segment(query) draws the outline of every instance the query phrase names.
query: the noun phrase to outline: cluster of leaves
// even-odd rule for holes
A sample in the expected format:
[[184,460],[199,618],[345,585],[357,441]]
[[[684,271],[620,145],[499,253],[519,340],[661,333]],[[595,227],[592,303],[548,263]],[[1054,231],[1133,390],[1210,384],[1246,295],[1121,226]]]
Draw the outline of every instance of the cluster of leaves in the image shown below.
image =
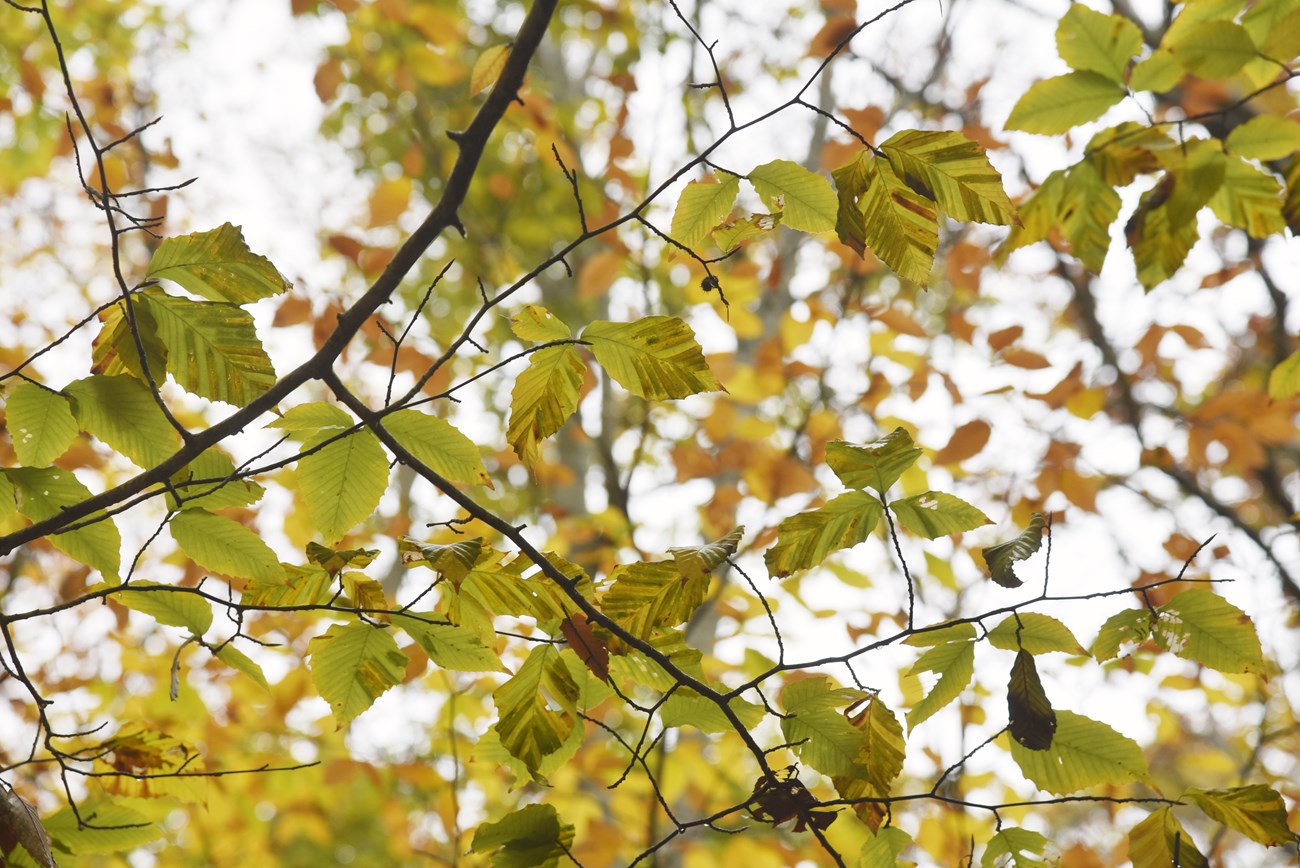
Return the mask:
[[[1189,572],[1197,546],[1175,571],[1114,589],[1064,595],[1049,588],[1026,600],[968,612],[951,562],[963,556],[980,574],[965,586],[1022,587],[1014,568],[1052,541],[1043,503],[1054,490],[1090,511],[1096,495],[1062,443],[1010,511],[1021,529],[1005,542],[971,546],[988,515],[928,476],[978,455],[993,432],[978,419],[956,429],[944,450],[917,446],[918,422],[876,413],[891,385],[879,371],[851,406],[803,405],[791,449],[776,446],[779,419],[805,379],[826,393],[827,372],[788,357],[833,318],[829,296],[805,299],[806,320],[780,311],[764,344],[756,268],[793,266],[786,239],[825,245],[851,277],[959,298],[965,222],[1011,227],[1004,252],[1046,239],[1099,272],[1126,186],[1153,177],[1127,226],[1141,284],[1151,291],[1183,269],[1204,209],[1258,240],[1292,229],[1299,124],[1266,112],[1201,138],[1157,117],[1098,132],[1075,165],[1052,174],[1015,207],[976,130],[899,129],[877,145],[853,123],[848,153],[812,167],[778,158],[741,175],[716,166],[709,154],[754,125],[738,123],[714,47],[676,13],[712,66],[729,127],[672,177],[707,170],[679,192],[667,231],[647,216],[672,183],[637,179],[616,155],[626,141],[627,102],[614,114],[607,182],[630,197],[601,196],[566,133],[579,113],[523,85],[556,4],[538,0],[511,42],[471,48],[471,19],[440,4],[337,4],[334,13],[295,2],[298,14],[345,14],[352,33],[392,36],[390,55],[350,43],[323,63],[315,86],[341,117],[355,109],[341,83],[435,96],[458,93],[449,143],[366,141],[374,166],[396,161],[413,177],[377,183],[367,232],[326,238],[368,287],[349,306],[316,311],[233,225],[150,240],[133,273],[118,220],[149,235],[161,218],[132,216],[104,167],[90,189],[108,224],[119,292],[71,329],[97,324],[84,377],[65,383],[37,363],[51,341],[3,375],[7,440],[0,476],[0,541],[13,576],[3,590],[4,682],[35,736],[26,755],[4,763],[28,792],[59,791],[68,803],[42,816],[6,782],[0,798],[0,852],[14,865],[126,852],[172,834],[200,860],[223,862],[267,852],[320,860],[311,823],[409,826],[401,796],[430,803],[446,848],[514,866],[639,859],[742,814],[767,827],[716,845],[718,858],[751,865],[745,845],[880,867],[905,862],[914,847],[948,862],[966,845],[907,817],[912,805],[963,811],[951,834],[981,839],[984,865],[1042,863],[1055,848],[1024,807],[1103,803],[1151,808],[1126,836],[1134,865],[1207,864],[1192,833],[1210,820],[1264,847],[1295,846],[1280,783],[1215,778],[1209,787],[1163,778],[1136,741],[1049,693],[1047,654],[1091,677],[1188,661],[1195,686],[1260,684],[1272,670],[1249,616]],[[1136,92],[1166,96],[1195,79],[1245,81],[1252,89],[1231,108],[1250,107],[1292,78],[1300,19],[1285,3],[1201,0],[1182,8],[1151,46],[1133,20],[1073,5],[1058,27],[1058,51],[1074,72],[1031,86],[1007,126],[1048,136],[1072,131]],[[123,670],[148,680],[145,699],[98,685],[113,734],[62,726],[65,683],[25,633],[101,603],[116,615]],[[634,545],[632,472],[648,450],[675,469],[676,481],[714,476],[714,497],[698,522],[715,542],[667,547],[659,560]],[[777,597],[806,604],[803,580],[821,575],[886,593],[867,630],[850,626],[847,651],[789,660]],[[427,754],[384,770],[354,762],[341,738],[384,696],[417,696],[421,684],[441,708]],[[1134,393],[1099,327],[1088,335],[1120,378],[1113,398],[1074,371],[1037,401],[1091,419],[1107,401],[1144,442]],[[679,268],[736,315],[737,353],[706,358],[684,305]],[[870,313],[890,330],[871,350],[909,372],[900,396],[921,397],[933,369],[895,338],[928,335],[895,298]],[[517,222],[486,205],[517,195],[518,166],[554,155],[546,202],[582,230],[568,239],[548,213]],[[292,371],[277,372],[248,308],[276,298],[278,325],[314,328],[316,352]],[[280,813],[273,835],[233,855],[203,837],[264,799]],[[1274,427],[1254,432],[1269,447],[1294,434],[1297,355],[1270,364]],[[1140,603],[1111,613],[1088,649],[1046,609],[1130,595]],[[596,441],[611,508],[576,518],[546,501],[584,505],[585,468],[564,465],[585,440]],[[638,318],[610,315],[619,278],[652,266],[651,242],[664,254],[653,279],[663,294]],[[715,612],[776,644],[775,660],[754,647],[732,665],[702,636]],[[383,506],[421,480],[455,516],[419,533],[410,515]],[[487,443],[465,436],[452,394],[476,385],[502,424]],[[936,750],[931,719],[945,710],[988,735],[956,758]],[[869,25],[829,6],[815,45],[829,64]],[[987,344],[1014,368],[1048,367],[1015,326],[988,334]],[[1192,463],[1151,447],[1142,458],[1214,509]],[[672,401],[690,398],[708,411],[677,443],[654,429]],[[382,232],[420,193],[433,207],[404,244],[386,247]],[[355,816],[278,789],[349,785]],[[645,840],[626,841],[601,818],[636,809],[651,817]],[[488,138],[498,124],[528,133],[525,156],[512,165]],[[314,698],[327,704],[336,731],[305,732],[289,722]],[[173,651],[162,667],[128,639],[144,623]],[[735,517],[746,498],[772,508],[750,543]],[[172,806],[202,804],[193,833],[164,830]],[[979,761],[1023,777],[986,799]],[[388,860],[413,859],[420,846],[413,832],[383,840]],[[899,692],[860,680],[859,664],[887,673],[898,660]],[[864,443],[843,436],[858,409],[883,436]],[[849,564],[870,551],[893,577],[868,581]],[[82,122],[97,161],[119,144],[97,144],[107,125]],[[49,7],[8,6],[9,14],[55,26]],[[1203,408],[1207,441],[1230,439],[1227,423]],[[815,473],[823,464],[846,491],[824,500]],[[549,545],[534,543],[519,521],[551,521]],[[404,291],[431,249],[442,271]],[[976,332],[957,304],[944,313],[953,334]],[[1214,510],[1268,552],[1249,524],[1222,504]],[[737,212],[744,179],[767,211]],[[561,269],[578,284],[576,303],[545,272]],[[401,329],[379,313],[389,300],[407,305]],[[610,30],[636,34],[633,16],[611,12]],[[747,575],[759,551],[775,589]],[[1006,680],[1006,715],[982,697]],[[459,792],[474,790],[488,817],[462,807]],[[1241,401],[1218,413],[1248,418],[1260,405]],[[499,357],[478,361],[481,324]],[[589,795],[582,779],[606,781],[615,795]],[[783,499],[795,493],[814,500],[794,515]],[[631,460],[618,439],[641,428]],[[1222,105],[1190,120],[1224,120]],[[1091,289],[1074,274],[1080,307]],[[808,109],[799,95],[776,110]]]

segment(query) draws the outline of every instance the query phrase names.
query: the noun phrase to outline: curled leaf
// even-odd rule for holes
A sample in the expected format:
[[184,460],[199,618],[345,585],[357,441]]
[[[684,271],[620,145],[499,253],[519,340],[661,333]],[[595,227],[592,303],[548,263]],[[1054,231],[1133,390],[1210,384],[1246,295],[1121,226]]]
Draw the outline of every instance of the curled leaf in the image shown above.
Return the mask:
[[1039,513],[1033,513],[1030,523],[1025,530],[1012,540],[987,547],[982,549],[982,554],[995,582],[1007,588],[1014,588],[1024,584],[1014,573],[1014,562],[1025,560],[1037,552],[1041,545],[1042,532],[1045,522],[1044,516]]

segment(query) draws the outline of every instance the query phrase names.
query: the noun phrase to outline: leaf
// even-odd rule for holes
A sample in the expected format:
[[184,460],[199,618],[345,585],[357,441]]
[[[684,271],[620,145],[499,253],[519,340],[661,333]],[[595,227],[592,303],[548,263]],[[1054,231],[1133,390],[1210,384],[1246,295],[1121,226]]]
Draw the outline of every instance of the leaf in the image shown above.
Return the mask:
[[77,813],[66,807],[44,821],[45,828],[57,849],[77,856],[126,852],[159,839],[164,835],[164,829],[144,814],[129,806],[101,797],[80,802]]
[[[225,453],[214,447],[202,453],[170,478],[171,489],[166,493],[168,509],[186,509],[201,507],[209,510],[250,505],[259,501],[264,493],[263,487],[247,480],[231,479],[237,472],[232,459]],[[178,501],[177,494],[182,495]]]
[[862,151],[847,163],[832,172],[837,197],[836,232],[839,240],[863,258],[866,252],[865,221],[859,201],[870,183],[874,158],[869,151]]
[[835,498],[820,508],[786,518],[777,527],[777,544],[765,552],[764,560],[772,578],[782,578],[797,571],[819,566],[831,552],[852,547],[866,540],[878,523],[883,513],[881,503],[866,492],[852,491]]
[[1011,252],[1027,245],[1045,240],[1060,224],[1060,215],[1068,176],[1064,170],[1056,170],[1049,174],[1033,193],[1020,204],[1018,211],[1019,224],[1012,227],[1007,237],[997,251],[998,262],[1004,262]]
[[1269,161],[1277,160],[1287,157],[1300,150],[1300,123],[1290,118],[1271,115],[1258,115],[1233,128],[1224,140],[1225,149],[1239,157]]
[[532,354],[528,366],[516,381],[512,391],[507,439],[525,466],[536,467],[541,442],[557,432],[577,409],[586,366],[572,345],[543,348]]
[[403,563],[407,565],[422,564],[439,573],[449,582],[458,585],[478,561],[483,548],[483,538],[477,537],[447,545],[421,542],[411,537],[402,537],[399,542],[399,550]]
[[536,305],[527,305],[511,319],[511,328],[514,334],[522,340],[537,342],[545,342],[570,338],[572,334],[568,326],[546,308]]
[[1004,190],[1001,175],[994,169],[982,147],[958,132],[909,130],[899,132],[880,145],[897,176],[914,189],[936,202],[953,219],[1000,225],[1015,223],[1015,212]]
[[937,672],[940,676],[928,694],[907,713],[907,723],[910,731],[954,700],[964,691],[974,674],[974,640],[944,642],[928,650],[909,668],[908,675],[915,676],[922,672]]
[[1135,646],[1145,641],[1150,637],[1156,616],[1150,610],[1143,608],[1125,610],[1110,616],[1103,625],[1091,649],[1091,653],[1098,662],[1105,662],[1119,655],[1123,646],[1128,645]]
[[1270,373],[1268,383],[1268,396],[1274,400],[1283,400],[1300,394],[1300,348],[1283,361],[1275,366]]
[[157,336],[157,327],[148,309],[139,305],[132,305],[135,316],[135,335],[126,314],[124,302],[120,302],[99,313],[102,326],[92,345],[92,374],[111,375],[128,373],[142,380],[147,380],[135,342],[137,333],[143,346],[150,373],[156,380],[161,378],[166,366],[166,348]]
[[499,821],[481,824],[475,831],[470,850],[475,853],[492,853],[492,868],[556,868],[569,852],[574,840],[575,826],[562,825],[554,808],[544,804],[530,804],[504,817]]
[[1264,665],[1260,644],[1252,620],[1237,607],[1205,588],[1192,588],[1181,593],[1159,610],[1153,633],[1156,640],[1162,647],[1178,656],[1222,672],[1262,672]]
[[1129,76],[1129,87],[1135,91],[1148,91],[1156,93],[1165,93],[1176,87],[1183,78],[1183,70],[1173,53],[1168,47],[1163,45],[1134,66]]
[[[687,688],[681,688],[674,691],[661,705],[658,714],[661,724],[666,727],[678,727],[689,726],[706,734],[721,734],[735,731],[735,726],[715,702]],[[758,725],[764,716],[764,708],[739,698],[733,698],[727,703],[743,725],[750,729]]]
[[1074,655],[1083,655],[1087,653],[1064,623],[1049,616],[1031,612],[1010,615],[988,633],[987,638],[993,646],[1004,650],[1023,651],[1033,655],[1054,652],[1062,652]]
[[29,382],[20,382],[9,391],[5,401],[6,426],[19,461],[28,467],[45,467],[63,454],[75,439],[79,431],[68,400],[59,393]]
[[1061,19],[1056,32],[1056,45],[1061,58],[1075,70],[1097,72],[1116,82],[1122,82],[1127,62],[1142,48],[1142,35],[1135,23],[1120,15],[1104,15],[1078,3],[1074,3]]
[[688,183],[679,198],[673,216],[670,232],[672,238],[685,247],[694,249],[730,214],[739,190],[739,176],[724,172],[719,175]]
[[889,505],[903,527],[912,532],[930,539],[949,534],[962,532],[993,523],[984,513],[964,500],[943,492],[928,491],[922,494],[892,501]]
[[1043,514],[1035,512],[1025,530],[1011,540],[980,549],[993,581],[1004,587],[1015,588],[1023,584],[1022,580],[1017,577],[1014,570],[1015,563],[1027,559],[1040,549],[1045,521]]
[[324,431],[334,429],[339,430],[352,427],[355,423],[354,419],[341,408],[326,402],[308,402],[291,408],[265,427],[271,429],[282,430],[304,435],[308,438]]
[[0,856],[8,860],[7,864],[15,868],[56,868],[47,832],[41,823],[39,813],[35,807],[16,793],[7,783],[0,784],[0,829],[6,833],[0,840]]
[[289,289],[291,285],[266,258],[251,252],[244,241],[240,228],[226,223],[213,230],[164,239],[153,256],[146,277],[173,281],[191,293],[213,301],[242,305],[279,294]]
[[1074,127],[1097,119],[1108,109],[1122,100],[1126,94],[1122,86],[1105,75],[1091,71],[1074,72],[1040,81],[1031,86],[1019,99],[1004,125],[1006,129],[1044,135],[1059,135],[1068,132]]
[[492,87],[499,78],[505,67],[510,54],[513,43],[508,43],[489,47],[479,54],[471,68],[469,88],[472,97]]
[[139,294],[137,303],[148,310],[156,325],[158,338],[166,348],[166,370],[185,390],[202,397],[243,407],[266,392],[277,381],[274,368],[257,335],[251,314],[234,304],[192,301],[168,296],[155,289]]
[[981,860],[981,868],[1032,868],[1032,866],[1046,866],[1059,864],[1059,852],[1053,843],[1042,834],[1027,829],[1012,827],[1004,827],[990,839]]
[[298,461],[299,492],[314,529],[330,544],[336,542],[347,532],[374,512],[387,486],[388,478],[388,462],[378,438],[369,430],[358,430],[330,443],[319,450]]
[[745,218],[737,218],[725,221],[711,232],[710,236],[719,250],[729,253],[755,239],[770,234],[782,221],[782,215],[758,213]]
[[1090,161],[1085,160],[1073,167],[1066,177],[1061,195],[1060,208],[1057,216],[1062,232],[1070,243],[1072,252],[1093,274],[1100,273],[1111,244],[1110,227],[1119,214],[1121,198],[1114,188],[1104,182],[1100,174]]
[[6,522],[14,515],[18,513],[18,494],[13,484],[3,470],[0,468],[0,522]]
[[695,579],[683,577],[673,562],[637,563],[616,566],[609,575],[610,585],[600,600],[601,610],[635,637],[648,640],[655,631],[676,626],[687,621],[704,600],[710,578],[706,572]]
[[595,633],[586,617],[569,616],[562,621],[560,627],[562,634],[583,664],[601,681],[609,683],[609,648]]
[[1241,229],[1254,238],[1262,238],[1281,233],[1287,226],[1282,211],[1282,187],[1272,174],[1259,170],[1239,156],[1227,159],[1222,182],[1207,204],[1224,223]]
[[870,487],[884,495],[904,472],[916,463],[922,453],[921,449],[915,446],[909,433],[900,426],[884,437],[863,445],[850,444],[844,441],[832,441],[826,445],[826,463],[836,474],[845,486],[858,489]]
[[446,420],[411,409],[396,411],[384,417],[381,424],[401,445],[423,464],[450,481],[472,485],[481,484],[495,488],[483,465],[477,445]]
[[201,509],[188,509],[174,516],[169,525],[171,535],[186,556],[203,568],[228,577],[273,580],[283,577],[284,571],[275,553],[258,534],[236,521]]
[[1196,847],[1192,837],[1182,828],[1169,806],[1158,809],[1131,830],[1129,836],[1129,857],[1134,868],[1169,868],[1174,865],[1180,868],[1209,868],[1209,863]]
[[180,448],[180,438],[162,413],[149,389],[143,382],[129,375],[93,376],[70,383],[63,392],[71,401],[73,413],[81,429],[90,433],[143,468],[149,468],[164,461]]
[[938,244],[938,220],[935,203],[916,192],[897,176],[887,160],[875,159],[871,160],[869,182],[860,199],[863,238],[874,254],[901,277],[924,287],[928,285]]
[[959,464],[980,453],[988,443],[991,433],[991,427],[987,422],[977,419],[958,427],[945,447],[934,454],[933,459],[934,463],[948,465]]
[[765,205],[772,211],[781,211],[783,223],[793,229],[814,234],[833,231],[836,224],[837,200],[835,192],[826,178],[788,160],[774,160],[754,168],[747,176]]
[[1182,265],[1198,237],[1198,228],[1195,220],[1190,220],[1180,226],[1171,223],[1169,211],[1162,204],[1161,184],[1141,195],[1138,207],[1126,227],[1127,240],[1133,253],[1140,283],[1149,291],[1173,275]]
[[744,526],[739,526],[719,540],[701,546],[673,547],[668,550],[682,576],[687,579],[700,580],[734,555],[744,533]]
[[485,645],[473,631],[446,623],[444,617],[435,612],[412,613],[391,615],[393,625],[402,628],[426,653],[434,663],[444,669],[463,672],[500,672],[507,671],[494,649]]
[[[131,609],[153,617],[160,624],[187,629],[195,636],[202,637],[211,626],[213,618],[211,605],[206,599],[188,590],[150,582],[135,580],[123,590],[112,595],[113,599]],[[158,589],[146,591],[141,588]]]
[[336,575],[348,567],[363,568],[373,562],[380,553],[378,549],[350,549],[336,550],[310,541],[305,548],[305,552],[310,562],[320,566],[332,575]]
[[1220,789],[1190,788],[1180,798],[1196,805],[1209,817],[1258,843],[1268,846],[1282,846],[1294,842],[1295,837],[1288,826],[1287,808],[1280,795],[1268,786],[1258,784],[1246,786]]
[[[878,696],[868,697],[855,714],[850,707],[845,713],[850,724],[862,733],[863,743],[849,773],[832,778],[833,782],[841,797],[848,800],[861,799],[885,799],[889,797],[893,783],[902,772],[906,747],[901,727],[895,715]],[[853,809],[860,819],[874,832],[878,833],[882,822],[888,814],[888,805],[878,802],[862,801],[854,804]]]
[[304,567],[284,565],[284,575],[274,579],[254,579],[246,585],[241,596],[241,604],[247,606],[272,607],[325,605],[333,598],[334,575],[316,566]]
[[1010,744],[1011,755],[1027,778],[1040,789],[1059,795],[1106,785],[1120,785],[1149,777],[1146,762],[1137,743],[1120,734],[1107,725],[1070,711],[1057,710],[1057,728],[1049,750],[1028,750],[1013,739]]
[[917,863],[904,861],[899,858],[903,850],[914,842],[911,835],[905,831],[895,826],[890,826],[876,830],[874,835],[868,838],[861,850],[859,868],[910,868]]
[[781,728],[786,742],[794,747],[802,761],[823,774],[838,776],[852,774],[856,760],[865,745],[865,736],[838,711],[831,709],[816,709],[789,712],[781,721]]
[[379,696],[402,681],[407,665],[406,655],[401,652],[389,631],[363,623],[347,625],[333,625],[323,634],[312,639],[308,647],[312,679],[319,693],[329,704],[339,729],[343,728],[372,705]]
[[[3,471],[18,492],[18,511],[33,523],[58,516],[65,509],[79,504],[93,495],[70,471],[53,468],[12,468]],[[121,539],[115,523],[101,511],[83,520],[92,522],[76,529],[52,534],[46,538],[54,546],[76,560],[102,572],[107,579],[116,579],[120,562]]]
[[588,341],[597,360],[615,381],[634,394],[649,400],[678,399],[702,392],[722,390],[722,386],[711,371],[689,325],[678,317],[649,316],[630,323],[594,321],[581,333],[583,340]]
[[1040,751],[1050,749],[1057,724],[1056,715],[1046,695],[1037,671],[1033,656],[1027,650],[1019,650],[1013,664],[1008,685],[1009,732],[1014,740],[1027,750]]
[[555,648],[549,645],[534,646],[520,670],[493,693],[499,718],[494,727],[502,743],[511,755],[524,762],[530,773],[536,773],[543,758],[561,748],[577,724],[576,707],[577,687]]
[[1231,21],[1214,20],[1202,23],[1185,33],[1181,33],[1168,45],[1180,65],[1188,72],[1201,78],[1210,79],[1226,78],[1237,72],[1247,63],[1257,57],[1257,49],[1244,27]]
[[1272,26],[1262,40],[1260,53],[1265,57],[1288,63],[1300,54],[1300,9],[1295,9],[1283,17]]
[[260,666],[232,644],[228,642],[217,647],[213,653],[219,660],[246,675],[265,691],[270,692],[270,687]]

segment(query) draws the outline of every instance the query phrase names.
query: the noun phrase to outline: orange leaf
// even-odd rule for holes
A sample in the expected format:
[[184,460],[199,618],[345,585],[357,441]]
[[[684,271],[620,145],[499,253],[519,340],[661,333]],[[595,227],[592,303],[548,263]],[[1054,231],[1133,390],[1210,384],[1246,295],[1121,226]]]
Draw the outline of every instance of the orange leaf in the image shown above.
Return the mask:
[[995,352],[1000,351],[1009,346],[1013,343],[1023,334],[1024,330],[1022,326],[1013,326],[991,333],[988,337],[988,341],[989,345]]
[[946,446],[934,455],[935,464],[957,464],[979,453],[985,446],[990,438],[991,428],[988,423],[981,420],[974,420],[958,428]]
[[605,682],[609,682],[609,651],[605,644],[600,641],[585,618],[575,620],[574,615],[562,620],[560,627],[562,633],[580,659],[595,676]]

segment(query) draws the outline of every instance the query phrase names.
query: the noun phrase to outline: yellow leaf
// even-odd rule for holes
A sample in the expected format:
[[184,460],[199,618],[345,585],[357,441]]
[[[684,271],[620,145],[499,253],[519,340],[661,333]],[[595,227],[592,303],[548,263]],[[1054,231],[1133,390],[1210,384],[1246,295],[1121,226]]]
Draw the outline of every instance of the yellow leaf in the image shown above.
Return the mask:
[[487,48],[476,60],[472,68],[470,78],[470,92],[472,96],[492,87],[500,76],[508,59],[513,42]]

